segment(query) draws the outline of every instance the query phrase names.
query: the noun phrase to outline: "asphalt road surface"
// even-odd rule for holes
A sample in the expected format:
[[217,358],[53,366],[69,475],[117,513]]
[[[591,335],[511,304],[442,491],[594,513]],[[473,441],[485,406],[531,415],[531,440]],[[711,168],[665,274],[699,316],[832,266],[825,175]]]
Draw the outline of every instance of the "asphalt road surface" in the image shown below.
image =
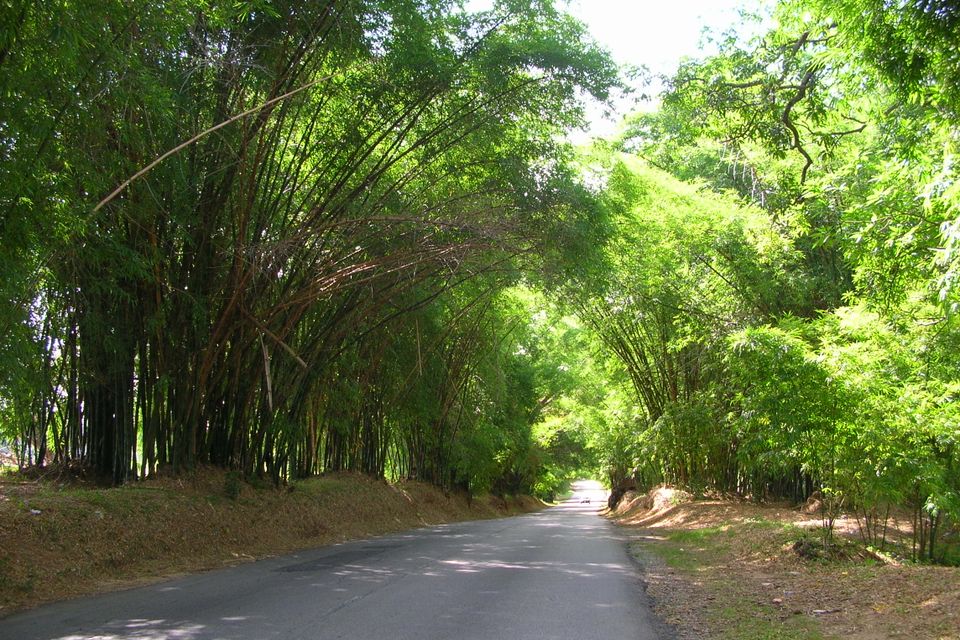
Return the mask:
[[494,640],[563,639],[653,639],[665,636],[649,610],[638,574],[616,529],[596,513],[601,505],[593,491],[579,491],[568,503],[541,512],[517,517],[438,526],[362,541],[342,544],[177,579],[147,587],[49,605],[0,620],[0,640],[62,639],[239,640],[348,638],[366,640],[490,639]]

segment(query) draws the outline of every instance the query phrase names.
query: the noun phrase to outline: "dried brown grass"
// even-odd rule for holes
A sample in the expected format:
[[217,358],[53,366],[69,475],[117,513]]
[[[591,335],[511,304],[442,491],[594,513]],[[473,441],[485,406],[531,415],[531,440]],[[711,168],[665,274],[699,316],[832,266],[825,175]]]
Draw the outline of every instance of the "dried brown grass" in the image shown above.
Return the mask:
[[12,478],[0,479],[0,615],[48,601],[124,587],[180,573],[211,569],[264,556],[444,522],[497,517],[537,509],[544,505],[530,498],[504,500],[490,496],[469,501],[463,495],[447,494],[433,486],[413,481],[394,485],[357,474],[337,474],[302,481],[288,487],[252,486],[216,469],[204,469],[187,477],[159,478],[118,488],[105,489],[69,482],[60,483]]
[[[856,521],[849,517],[838,522],[839,541],[852,550],[830,560],[811,560],[798,556],[791,543],[800,537],[818,538],[820,521],[807,513],[781,505],[759,505],[747,502],[715,500],[679,502],[650,494],[608,515],[632,533],[632,547],[647,567],[648,592],[654,598],[659,614],[677,626],[681,638],[717,637],[846,638],[861,640],[909,637],[919,639],[951,640],[960,638],[960,568],[899,563],[882,563],[868,553],[857,552]],[[755,623],[737,626],[730,620],[730,611],[741,619],[748,615],[757,619]]]

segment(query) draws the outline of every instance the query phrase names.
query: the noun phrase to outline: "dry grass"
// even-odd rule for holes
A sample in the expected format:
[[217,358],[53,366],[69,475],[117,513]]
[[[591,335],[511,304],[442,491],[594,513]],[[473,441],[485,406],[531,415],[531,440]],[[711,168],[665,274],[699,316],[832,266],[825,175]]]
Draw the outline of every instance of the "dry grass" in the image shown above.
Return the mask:
[[609,515],[633,532],[632,550],[646,566],[649,592],[657,604],[659,614],[677,627],[680,638],[851,638],[857,640],[906,637],[943,640],[960,638],[960,568],[880,562],[844,536],[854,535],[855,523],[842,521],[839,528],[842,553],[830,560],[810,560],[799,556],[792,545],[799,539],[819,537],[819,521],[783,505],[767,506],[728,501],[686,501],[653,496],[630,496],[634,502]]
[[529,498],[506,501],[492,497],[473,500],[470,505],[463,496],[447,495],[435,487],[419,483],[389,484],[360,475],[342,474],[307,480],[284,488],[253,487],[224,472],[206,469],[186,478],[152,480],[115,489],[95,488],[75,483],[36,482],[10,476],[0,480],[0,615],[48,601],[128,586],[184,572],[209,569],[269,555],[437,523],[502,516],[537,509],[543,505]]

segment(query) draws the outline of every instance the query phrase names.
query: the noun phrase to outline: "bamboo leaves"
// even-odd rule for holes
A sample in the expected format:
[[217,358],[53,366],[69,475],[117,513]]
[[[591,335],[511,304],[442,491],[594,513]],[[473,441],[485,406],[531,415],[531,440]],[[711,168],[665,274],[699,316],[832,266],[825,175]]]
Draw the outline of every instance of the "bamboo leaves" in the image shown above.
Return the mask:
[[[575,24],[545,3],[539,18],[526,6],[499,6],[493,14],[469,15],[450,2],[292,2],[173,3],[155,7],[80,3],[19,9],[1,43],[4,114],[4,247],[24,244],[25,268],[2,273],[11,303],[2,319],[23,327],[32,313],[39,325],[5,346],[6,362],[32,344],[37,379],[4,382],[2,398],[35,398],[40,412],[7,412],[3,433],[31,444],[23,463],[43,464],[46,443],[53,446],[53,462],[87,464],[115,483],[173,466],[175,472],[209,462],[275,478],[338,469],[420,476],[446,486],[463,481],[491,485],[505,466],[476,466],[465,441],[485,442],[497,450],[524,447],[526,422],[500,419],[513,380],[492,393],[509,362],[509,313],[492,302],[515,280],[521,257],[529,266],[551,260],[546,233],[562,231],[583,199],[556,136],[560,125],[578,119],[577,91],[603,92],[616,79],[613,67]],[[51,33],[64,41],[55,56],[40,54]],[[67,9],[74,25],[58,24],[59,9]],[[49,218],[59,233],[37,232]]]

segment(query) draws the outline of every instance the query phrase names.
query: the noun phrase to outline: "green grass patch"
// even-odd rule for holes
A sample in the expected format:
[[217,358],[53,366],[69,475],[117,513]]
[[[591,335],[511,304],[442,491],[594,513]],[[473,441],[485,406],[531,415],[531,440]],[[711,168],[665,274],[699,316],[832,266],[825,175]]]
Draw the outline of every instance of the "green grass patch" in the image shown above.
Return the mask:
[[320,495],[339,492],[343,491],[345,486],[344,482],[336,478],[329,478],[317,477],[297,481],[292,486],[295,491],[304,493],[310,495]]
[[825,640],[830,636],[825,636],[818,628],[816,621],[806,616],[784,614],[773,606],[764,605],[742,599],[734,599],[725,603],[713,613],[712,618],[721,631],[716,637],[728,640]]
[[762,597],[745,589],[739,574],[738,564],[752,557],[763,557],[779,552],[803,533],[802,529],[782,522],[762,519],[754,519],[740,522],[728,522],[706,528],[670,531],[661,539],[649,539],[638,543],[642,548],[655,554],[670,567],[702,584],[709,600],[704,605],[706,619],[712,627],[711,637],[733,640],[814,640],[828,638],[819,631],[817,621],[805,615],[796,615],[791,611],[763,601]]
[[653,546],[654,551],[672,568],[688,572],[696,572],[705,567],[713,566],[717,560],[728,550],[728,535],[729,527],[722,525],[720,526],[691,530],[677,531],[670,534],[666,541],[660,542]]

